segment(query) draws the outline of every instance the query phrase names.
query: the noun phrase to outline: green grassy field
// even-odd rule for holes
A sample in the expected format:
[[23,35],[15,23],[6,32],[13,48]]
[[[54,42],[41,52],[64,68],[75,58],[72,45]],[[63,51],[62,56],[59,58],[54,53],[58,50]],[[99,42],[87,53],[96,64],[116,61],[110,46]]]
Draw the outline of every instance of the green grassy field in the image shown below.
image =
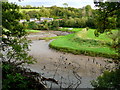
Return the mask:
[[94,34],[95,29],[94,31],[94,29],[90,29],[87,31],[79,31],[79,32],[75,34],[75,38],[76,37],[84,39],[91,39],[103,41],[107,42],[111,42],[111,39],[105,34],[107,33],[100,34],[99,37],[96,37]]
[[37,33],[41,31],[39,30],[34,30],[26,29],[25,31],[29,33]]
[[39,40],[48,40],[49,41],[50,40],[60,38],[65,36],[56,36],[54,37],[47,37],[39,38]]
[[81,31],[81,30],[75,33],[67,35],[63,37],[57,39],[51,42],[49,46],[52,48],[56,49],[61,51],[68,52],[75,54],[83,54],[93,56],[100,56],[110,58],[115,58],[118,54],[114,51],[116,50],[110,49],[107,45],[107,43],[111,43],[113,41],[108,37],[107,37],[106,33],[102,34],[98,37],[95,37],[94,33],[94,29],[90,29],[87,31]]
[[39,11],[41,9],[20,9],[20,12],[25,11],[33,11],[34,10]]
[[82,30],[84,28],[72,28],[73,29],[69,30],[71,28],[66,27],[62,27],[64,28],[59,29],[59,31],[63,31],[72,32],[77,32]]

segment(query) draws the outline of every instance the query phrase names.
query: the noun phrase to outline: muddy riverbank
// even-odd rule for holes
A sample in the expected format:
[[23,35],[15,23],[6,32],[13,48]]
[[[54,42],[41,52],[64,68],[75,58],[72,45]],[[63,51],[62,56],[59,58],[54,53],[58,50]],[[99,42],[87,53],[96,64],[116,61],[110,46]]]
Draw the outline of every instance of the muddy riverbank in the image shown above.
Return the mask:
[[32,33],[27,36],[28,39],[33,40],[39,40],[40,38],[49,37],[59,36],[63,36],[71,33],[72,32],[68,32],[58,31],[41,31],[38,33]]
[[[61,86],[65,88],[70,86],[75,88],[76,87],[78,86],[75,85],[79,85],[78,87],[81,88],[90,88],[92,87],[90,83],[90,81],[94,79],[101,74],[104,68],[104,67],[109,65],[110,64],[105,61],[111,60],[110,59],[99,57],[93,57],[81,55],[74,55],[69,53],[65,53],[50,49],[49,46],[48,46],[51,41],[39,40],[33,40],[30,49],[31,51],[28,53],[31,55],[37,60],[37,63],[34,64],[29,66],[31,69],[40,73],[44,76],[50,78],[54,78],[59,81],[59,85],[55,85],[54,83],[53,87],[59,87]],[[41,37],[39,36],[43,34],[39,34],[35,36],[31,35],[34,37]],[[49,36],[55,35],[57,34],[51,33],[49,33]],[[46,34],[42,35],[45,36],[45,35]],[[49,85],[51,84],[49,83],[48,83]]]

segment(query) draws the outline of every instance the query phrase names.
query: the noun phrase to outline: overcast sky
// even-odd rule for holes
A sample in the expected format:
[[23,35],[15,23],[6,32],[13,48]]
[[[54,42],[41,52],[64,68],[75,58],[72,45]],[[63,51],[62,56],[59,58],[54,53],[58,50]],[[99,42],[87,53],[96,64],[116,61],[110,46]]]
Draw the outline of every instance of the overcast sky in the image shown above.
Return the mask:
[[82,8],[82,7],[87,5],[91,5],[92,8],[94,8],[94,4],[93,1],[95,0],[24,0],[20,2],[17,1],[19,0],[7,0],[10,2],[14,2],[18,4],[23,6],[27,5],[36,6],[42,6],[42,5],[46,7],[49,7],[55,5],[62,7],[63,7],[63,3],[67,3],[69,7]]

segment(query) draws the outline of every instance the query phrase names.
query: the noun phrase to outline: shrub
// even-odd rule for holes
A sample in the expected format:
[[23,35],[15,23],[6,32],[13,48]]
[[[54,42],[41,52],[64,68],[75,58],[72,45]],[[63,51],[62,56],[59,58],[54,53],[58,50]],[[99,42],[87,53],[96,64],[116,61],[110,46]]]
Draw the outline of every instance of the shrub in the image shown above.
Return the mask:
[[28,25],[28,27],[26,28],[31,29],[38,29],[38,24],[34,22],[29,22]]
[[119,83],[120,79],[120,69],[116,69],[116,70],[109,72],[111,71],[104,71],[104,73],[95,80],[91,81],[92,86],[96,88],[94,89],[98,89],[96,90],[104,88],[109,88],[110,90],[110,88],[115,90],[119,90],[120,86],[120,81]]
[[39,75],[38,74],[29,70],[25,69],[21,67],[19,67],[12,63],[4,62],[3,61],[2,69],[3,73],[2,71],[3,75],[2,73],[3,76],[2,87],[3,90],[10,90],[8,89],[14,90],[18,89],[19,90],[43,90],[46,88],[35,78]]

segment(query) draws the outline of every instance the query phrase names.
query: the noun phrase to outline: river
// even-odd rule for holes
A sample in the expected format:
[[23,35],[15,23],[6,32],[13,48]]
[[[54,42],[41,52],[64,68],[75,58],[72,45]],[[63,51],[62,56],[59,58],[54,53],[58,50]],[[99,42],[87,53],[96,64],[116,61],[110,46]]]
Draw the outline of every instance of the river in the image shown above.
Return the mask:
[[[28,53],[31,55],[37,60],[37,63],[34,64],[29,66],[32,70],[38,72],[43,76],[49,78],[53,78],[58,81],[59,84],[52,84],[48,82],[46,82],[48,85],[48,87],[51,86],[54,88],[60,88],[58,87],[66,88],[70,87],[71,88],[79,87],[80,88],[92,88],[90,81],[94,79],[101,74],[105,66],[109,65],[109,63],[105,61],[111,60],[110,59],[99,57],[94,57],[82,55],[75,55],[68,53],[60,52],[49,48],[49,44],[52,40],[51,41],[39,40],[32,40],[32,43],[30,49],[31,51]],[[53,34],[48,33],[52,36],[55,36],[55,34],[51,33]],[[38,34],[34,36],[40,36],[40,34]]]

